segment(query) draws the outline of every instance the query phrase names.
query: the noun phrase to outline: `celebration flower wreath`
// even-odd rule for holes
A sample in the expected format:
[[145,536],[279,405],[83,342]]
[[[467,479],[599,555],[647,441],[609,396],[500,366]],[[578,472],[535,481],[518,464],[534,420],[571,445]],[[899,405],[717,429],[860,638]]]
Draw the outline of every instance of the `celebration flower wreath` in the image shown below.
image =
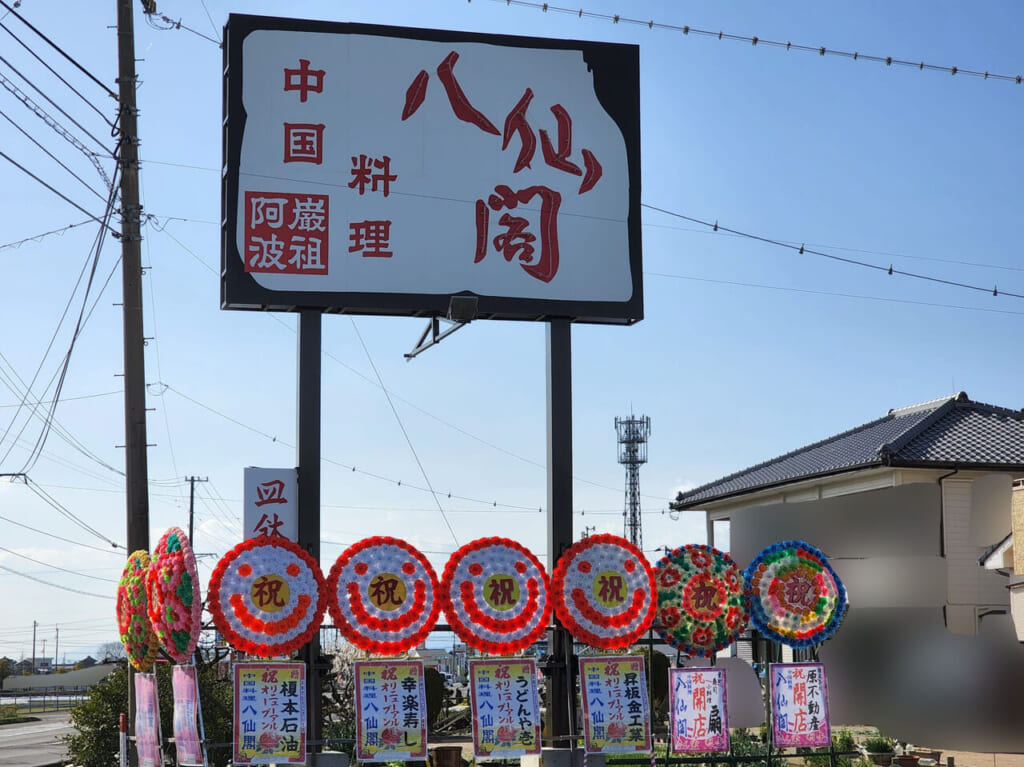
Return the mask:
[[201,600],[198,574],[194,554],[186,534],[180,528],[170,527],[156,545],[146,578],[149,618],[161,646],[177,663],[186,663],[190,661],[197,645],[201,629]]
[[327,582],[328,608],[337,628],[357,647],[376,654],[395,655],[405,652],[423,641],[435,625],[440,611],[436,573],[424,555],[405,541],[391,537],[375,536],[358,542],[344,551],[332,566]]
[[624,538],[607,534],[591,535],[574,544],[561,555],[552,579],[553,600],[557,617],[576,639],[601,649],[613,649],[630,646],[651,624],[657,608],[653,572],[641,551]]
[[750,594],[741,571],[731,557],[715,548],[706,545],[688,544],[673,551],[660,559],[655,569],[658,608],[656,629],[666,642],[687,655],[703,657],[711,655],[732,643],[744,630],[749,622]]
[[507,538],[490,537],[476,540],[461,547],[451,555],[444,571],[440,592],[440,599],[453,631],[469,646],[491,655],[511,654],[522,650],[543,636],[550,618],[549,579],[540,561],[524,546]]
[[839,578],[821,551],[803,541],[789,540],[767,547],[751,562],[744,574],[752,593],[751,610],[751,623],[760,632],[770,638],[793,647],[806,647],[823,642],[838,629],[847,608],[847,594]]
[[294,542],[279,536],[262,536],[241,542],[219,561],[212,574],[208,591],[208,609],[217,628],[231,646],[250,655],[268,657],[288,654],[307,643],[319,628],[327,602],[326,586],[316,560]]
[[135,669],[144,673],[150,670],[156,658],[159,647],[158,640],[148,615],[147,602],[146,576],[150,565],[150,555],[144,550],[137,550],[129,556],[118,584],[116,611],[120,640],[125,649],[128,660]]

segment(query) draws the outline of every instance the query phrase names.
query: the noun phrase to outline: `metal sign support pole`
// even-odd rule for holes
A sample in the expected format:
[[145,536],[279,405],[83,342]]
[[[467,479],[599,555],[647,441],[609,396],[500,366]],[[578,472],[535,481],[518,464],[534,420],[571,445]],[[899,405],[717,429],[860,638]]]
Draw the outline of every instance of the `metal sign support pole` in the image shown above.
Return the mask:
[[[547,517],[548,529],[548,571],[553,572],[560,554],[573,543],[572,431],[571,323],[563,318],[549,321],[546,331],[547,363],[546,367],[548,499]],[[572,685],[572,638],[555,617],[549,637],[548,654],[553,660],[548,681],[548,711],[550,736],[558,749],[574,746],[568,742],[575,711],[575,697]],[[569,764],[568,759],[558,764]]]
[[[318,310],[302,310],[299,314],[298,345],[297,408],[297,476],[298,544],[319,563],[320,556],[321,363],[321,344],[322,316]],[[306,666],[308,739],[310,752],[321,751],[322,731],[322,699],[319,668],[320,642],[319,632],[315,632],[309,643],[301,648],[299,656]]]

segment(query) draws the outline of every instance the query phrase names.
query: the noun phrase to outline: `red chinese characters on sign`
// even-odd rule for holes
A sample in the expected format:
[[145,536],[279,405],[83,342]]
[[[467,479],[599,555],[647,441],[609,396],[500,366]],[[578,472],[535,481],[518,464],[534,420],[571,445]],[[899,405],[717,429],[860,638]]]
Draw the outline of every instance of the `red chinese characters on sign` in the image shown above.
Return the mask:
[[382,158],[371,158],[364,154],[351,157],[352,165],[351,174],[353,178],[348,184],[349,188],[357,189],[360,195],[364,195],[367,184],[372,192],[380,191],[384,197],[388,197],[390,192],[390,184],[398,178],[395,174],[390,174],[390,166],[391,158],[385,154]]
[[348,249],[350,253],[361,252],[363,257],[391,258],[394,252],[386,249],[389,247],[391,220],[366,220],[366,221],[350,223],[350,240],[351,244]]
[[[557,274],[559,263],[559,248],[557,232],[557,215],[562,196],[557,190],[537,185],[514,191],[508,185],[498,185],[486,201],[476,200],[476,246],[474,263],[482,262],[492,247],[508,261],[516,259],[527,274],[544,282],[550,282]],[[455,76],[453,68],[460,55],[452,50],[436,70],[455,117],[489,134],[502,137],[502,152],[508,148],[514,136],[519,138],[519,151],[513,169],[513,174],[531,168],[538,141],[526,115],[535,93],[529,87],[505,117],[503,131],[499,131],[487,117],[473,106]],[[602,165],[589,149],[581,149],[583,168],[572,160],[572,117],[560,103],[549,107],[555,121],[556,135],[554,141],[547,130],[539,129],[541,152],[547,165],[565,173],[583,177],[577,192],[582,195],[592,190],[602,177]],[[497,223],[506,230],[490,239],[490,211],[513,210],[520,204],[528,204],[534,197],[540,197],[540,216],[535,223],[540,236],[540,253],[535,258],[537,235],[530,231],[531,221],[525,217],[503,213]],[[421,69],[408,88],[401,119],[408,120],[424,102],[430,75]]]
[[[561,194],[544,186],[535,186],[516,191],[505,185],[498,185],[485,204],[483,200],[476,201],[476,220],[477,242],[474,263],[482,261],[486,256],[491,245],[504,256],[507,262],[516,258],[527,273],[544,282],[550,282],[556,274],[559,266],[559,252],[557,228],[557,214],[561,201]],[[540,198],[539,230],[540,234],[540,254],[535,258],[537,236],[528,231],[529,220],[521,216],[513,216],[506,212],[499,218],[498,224],[506,229],[490,240],[489,235],[491,211],[514,210],[521,204],[529,203],[535,196]]]
[[325,124],[290,123],[284,122],[284,163],[302,162],[316,164],[322,164],[323,158],[323,133],[325,128]]
[[310,60],[300,59],[298,69],[284,69],[284,91],[298,91],[301,103],[306,103],[309,92],[322,93],[325,74],[325,70],[310,69]]
[[258,507],[269,504],[283,504],[288,503],[288,499],[284,495],[284,482],[280,480],[271,480],[260,484],[256,487],[257,495],[257,499],[255,505]]
[[327,195],[257,192],[245,192],[245,272],[287,274],[328,274],[328,231],[329,201]]

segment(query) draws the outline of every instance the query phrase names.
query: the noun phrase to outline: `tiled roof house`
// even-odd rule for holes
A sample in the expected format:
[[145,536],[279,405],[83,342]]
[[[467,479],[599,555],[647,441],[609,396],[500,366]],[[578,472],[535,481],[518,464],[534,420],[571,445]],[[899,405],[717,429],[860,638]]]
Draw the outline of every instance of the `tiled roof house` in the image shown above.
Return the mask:
[[[990,674],[988,688],[1001,679],[1024,683],[1024,620],[1024,548],[1015,558],[1012,539],[1024,540],[1024,502],[1014,503],[1014,486],[1024,481],[1024,412],[977,402],[961,394],[892,410],[877,419],[679,494],[671,506],[677,511],[705,511],[709,543],[727,549],[742,569],[766,546],[784,539],[803,539],[825,552],[849,591],[850,612],[835,638],[821,647],[821,657],[846,670],[844,703],[850,717],[876,715],[871,724],[899,727],[904,738],[944,745],[928,738],[948,738],[948,743],[979,744],[973,734],[956,730],[973,716],[982,722],[981,707],[950,715],[938,710],[923,721],[910,718],[929,704],[908,685],[887,690],[882,698],[862,685],[876,685],[920,664],[899,650],[901,638],[915,636],[916,647],[929,647],[928,658],[944,658],[946,675],[960,663],[978,674]],[[956,689],[951,687],[931,702],[955,699]],[[892,716],[883,722],[879,701],[885,699]],[[887,657],[894,663],[880,673],[878,660]],[[1010,745],[1024,750],[1024,733]],[[859,709],[854,687],[865,695]],[[1014,560],[1022,564],[1021,572],[1014,573]]]

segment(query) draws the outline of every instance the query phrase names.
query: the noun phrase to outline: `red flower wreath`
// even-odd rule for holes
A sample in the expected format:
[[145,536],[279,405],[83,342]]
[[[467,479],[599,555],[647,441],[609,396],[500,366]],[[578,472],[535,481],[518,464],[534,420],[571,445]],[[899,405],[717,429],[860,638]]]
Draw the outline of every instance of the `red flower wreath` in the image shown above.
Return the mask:
[[250,655],[268,657],[288,654],[309,642],[320,626],[327,600],[325,583],[316,560],[294,542],[279,536],[262,536],[244,541],[226,554],[215,567],[208,590],[208,609],[217,628],[231,646]]
[[201,629],[201,612],[202,608],[198,575],[194,553],[186,534],[179,527],[170,527],[160,539],[155,549],[146,577],[149,617],[161,646],[178,663],[190,663],[198,642]]
[[129,556],[118,584],[116,610],[120,638],[130,664],[137,670],[144,673],[150,670],[157,656],[159,645],[155,631],[149,619],[147,604],[147,591],[145,582],[150,563],[148,552],[144,550],[137,550]]
[[544,634],[551,614],[548,576],[538,559],[520,543],[504,538],[492,537],[477,540],[463,546],[452,554],[445,568],[439,597],[453,631],[469,646],[486,653],[498,655],[515,653],[529,646]]
[[653,571],[639,549],[621,537],[603,534],[590,536],[574,544],[561,555],[551,581],[556,613],[563,624],[576,639],[603,649],[614,649],[628,646],[637,640],[651,624],[657,608]]
[[336,561],[331,569],[327,585],[329,610],[336,627],[357,647],[379,655],[396,655],[405,652],[425,639],[436,623],[440,609],[440,600],[434,598],[439,589],[436,574],[423,554],[406,542],[395,538],[377,536],[362,540],[345,550]]

